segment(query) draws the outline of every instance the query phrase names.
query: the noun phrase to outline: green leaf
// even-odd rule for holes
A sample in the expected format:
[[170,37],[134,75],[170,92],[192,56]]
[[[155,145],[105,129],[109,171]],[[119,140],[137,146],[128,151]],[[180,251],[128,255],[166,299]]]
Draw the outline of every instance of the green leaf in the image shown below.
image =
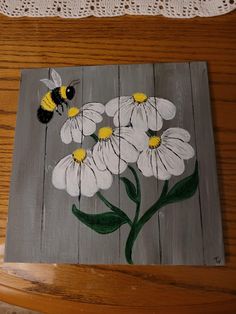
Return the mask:
[[131,220],[129,218],[125,213],[124,211],[112,204],[102,195],[100,191],[99,190],[96,194],[103,203],[114,212],[124,220],[131,226],[132,224]]
[[128,167],[132,173],[134,177],[136,185],[136,192],[137,198],[136,196],[137,202],[138,203],[142,202],[141,201],[141,189],[138,175],[133,167],[129,165]]
[[136,204],[138,200],[137,197],[137,193],[135,185],[127,178],[125,177],[120,177],[120,180],[124,183],[127,194],[131,200],[135,202]]
[[198,186],[198,164],[196,160],[195,167],[193,174],[187,177],[176,183],[168,193],[165,198],[165,204],[181,201],[188,198],[192,197],[196,191]]
[[102,234],[106,234],[111,233],[118,229],[119,227],[125,223],[127,223],[126,219],[125,219],[119,215],[113,212],[109,212],[98,214],[89,214],[85,213],[80,210],[74,205],[72,207],[72,211],[75,216],[83,223],[98,233]]

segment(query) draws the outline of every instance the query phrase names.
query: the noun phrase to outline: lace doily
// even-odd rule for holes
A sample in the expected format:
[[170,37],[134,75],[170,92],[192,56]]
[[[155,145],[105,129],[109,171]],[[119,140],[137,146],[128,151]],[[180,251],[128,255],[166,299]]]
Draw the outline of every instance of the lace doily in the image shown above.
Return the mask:
[[205,16],[203,17],[221,15],[230,12],[236,8],[236,0],[58,0],[0,0],[0,12],[11,17],[28,16],[34,17],[57,16],[68,18],[79,18],[91,16],[105,17],[112,16],[118,16],[127,14],[134,15],[161,15],[174,18],[190,18],[198,16]]

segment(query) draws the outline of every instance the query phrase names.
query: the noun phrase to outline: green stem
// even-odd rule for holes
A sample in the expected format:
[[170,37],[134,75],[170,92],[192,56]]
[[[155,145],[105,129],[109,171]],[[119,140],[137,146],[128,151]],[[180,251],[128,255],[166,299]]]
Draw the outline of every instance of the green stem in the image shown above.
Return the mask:
[[94,133],[90,135],[94,140],[96,142],[98,142],[98,136]]
[[161,203],[155,205],[155,207],[151,207],[150,210],[147,211],[137,223],[132,225],[131,230],[128,237],[126,244],[125,253],[126,251],[126,258],[129,264],[133,264],[132,257],[132,252],[133,246],[138,235],[144,225],[159,209],[165,205],[165,203],[163,202],[159,202]]
[[96,194],[102,202],[114,212],[118,214],[121,217],[125,219],[130,226],[132,226],[132,222],[128,216],[119,208],[112,204],[102,195],[100,191],[96,193]]
[[137,236],[135,237],[135,233],[137,222],[139,217],[141,201],[141,192],[139,179],[137,174],[134,168],[130,166],[128,166],[134,176],[136,184],[137,197],[136,206],[136,211],[134,219],[132,223],[130,232],[127,239],[125,249],[125,253],[126,259],[129,264],[133,264],[132,256],[132,252],[133,246],[135,240]]
[[141,200],[141,192],[139,179],[137,174],[135,170],[132,166],[129,165],[128,167],[131,171],[135,179],[136,187],[137,200],[140,204]]
[[125,253],[126,259],[129,264],[133,264],[132,255],[132,251],[135,240],[137,237],[136,233],[136,229],[133,224],[130,231],[130,232],[127,239],[125,249]]
[[147,132],[146,132],[149,137],[156,136],[157,132],[155,131],[153,131],[149,129]]
[[165,198],[168,188],[168,181],[166,181],[163,187],[163,189],[158,201],[153,204],[146,213],[142,216],[140,220],[138,221],[139,212],[140,208],[140,202],[137,206],[136,213],[128,238],[126,242],[125,253],[127,261],[129,264],[133,264],[132,256],[132,252],[133,246],[137,237],[143,226],[161,207],[165,205]]

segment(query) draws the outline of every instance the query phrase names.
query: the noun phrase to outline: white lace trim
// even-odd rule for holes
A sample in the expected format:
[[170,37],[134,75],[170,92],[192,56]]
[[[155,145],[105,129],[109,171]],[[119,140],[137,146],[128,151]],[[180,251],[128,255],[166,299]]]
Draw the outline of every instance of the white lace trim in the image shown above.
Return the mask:
[[236,8],[236,0],[58,0],[0,0],[0,12],[11,17],[28,16],[34,17],[57,16],[68,18],[79,18],[91,16],[105,17],[110,16],[118,16],[127,14],[134,15],[161,15],[174,18],[190,18],[198,16],[206,17],[220,15],[228,13]]

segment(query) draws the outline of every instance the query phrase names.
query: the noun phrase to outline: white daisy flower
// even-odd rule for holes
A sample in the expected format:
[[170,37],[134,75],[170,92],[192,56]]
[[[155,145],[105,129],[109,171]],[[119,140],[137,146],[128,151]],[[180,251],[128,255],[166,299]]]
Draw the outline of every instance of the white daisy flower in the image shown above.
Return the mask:
[[124,96],[115,98],[109,101],[105,106],[105,110],[108,116],[114,117],[114,122],[115,126],[126,126],[131,123],[134,128],[142,129],[145,131],[149,129],[156,131],[161,129],[163,124],[163,120],[169,120],[174,118],[176,111],[175,105],[171,102],[165,99],[154,97],[149,97],[143,93],[135,93],[131,96]]
[[55,167],[52,174],[52,183],[57,189],[66,190],[68,194],[74,197],[76,196],[83,195],[89,197],[93,196],[99,189],[108,189],[112,184],[113,179],[111,173],[106,169],[105,165],[100,165],[100,168],[98,169],[94,161],[92,156],[91,151],[79,148],[71,154],[61,159]]
[[191,145],[187,143],[190,139],[190,135],[189,132],[181,128],[170,128],[163,132],[162,137],[154,136],[150,137],[148,141],[148,145],[149,147],[140,154],[137,163],[139,168],[144,176],[148,177],[153,176],[161,180],[165,180],[169,179],[172,175],[176,176],[181,175],[184,171],[185,167],[184,160],[188,160],[194,156],[194,150]]
[[125,127],[117,128],[113,129],[109,127],[101,127],[98,132],[98,137],[99,141],[94,145],[93,150],[93,157],[96,165],[99,169],[103,169],[104,163],[107,169],[114,174],[123,173],[127,167],[127,163],[133,163],[137,161],[140,152],[147,147],[148,140],[148,136],[142,131],[140,131],[131,127]]
[[62,141],[66,144],[73,142],[81,143],[84,135],[90,135],[94,133],[96,129],[96,123],[99,123],[103,120],[102,115],[104,112],[104,105],[100,103],[88,103],[84,105],[83,104],[82,108],[72,107],[68,110],[68,118],[62,127],[60,132]]

